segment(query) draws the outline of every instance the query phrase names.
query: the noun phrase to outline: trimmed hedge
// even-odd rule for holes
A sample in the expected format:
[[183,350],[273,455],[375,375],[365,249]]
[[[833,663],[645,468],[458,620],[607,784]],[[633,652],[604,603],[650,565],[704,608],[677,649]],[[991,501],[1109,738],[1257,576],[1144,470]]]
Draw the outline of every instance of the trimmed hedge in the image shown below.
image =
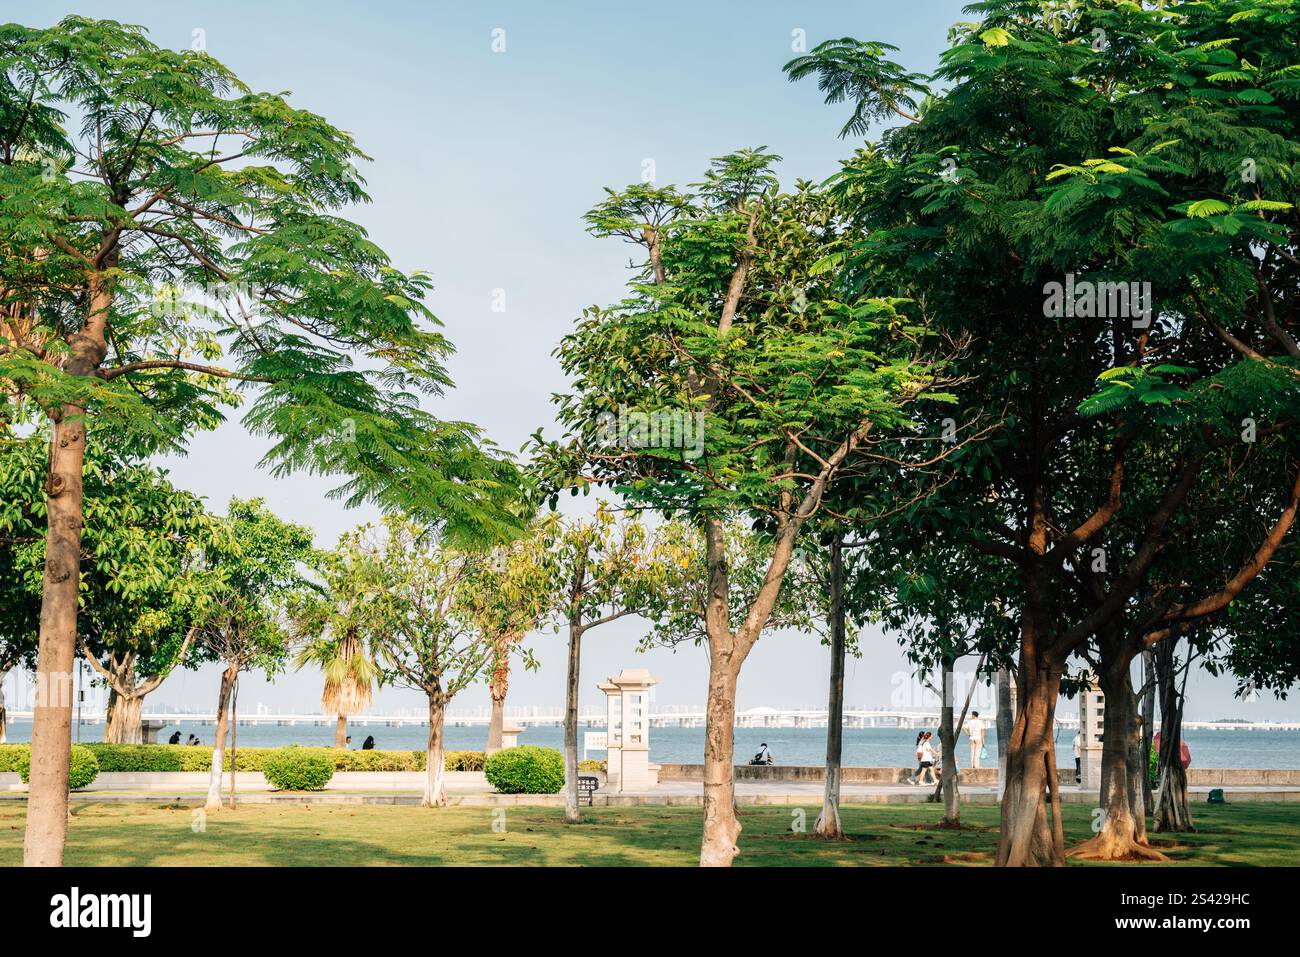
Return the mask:
[[19,761],[21,756],[29,754],[29,744],[2,744],[0,748],[0,773],[8,772],[12,773],[18,771]]
[[557,750],[538,746],[524,745],[498,751],[487,759],[484,770],[488,781],[501,793],[555,794],[563,788],[565,777],[563,756]]
[[607,760],[586,759],[578,762],[577,768],[581,772],[603,772],[607,771]]
[[[89,786],[95,779],[101,770],[94,754],[88,747],[74,744],[71,749],[69,775],[69,789],[75,791]],[[30,770],[30,745],[25,745],[0,746],[0,770],[16,771],[24,783],[28,783]]]
[[288,746],[266,757],[262,766],[262,772],[274,789],[281,791],[321,791],[335,773],[332,761],[326,757],[312,753],[315,749],[308,749],[297,746]]
[[[208,772],[211,768],[212,747],[157,744],[123,745],[98,742],[81,745],[96,757],[101,772]],[[370,751],[301,746],[301,751],[331,761],[334,771],[424,771],[426,760],[426,751]],[[238,747],[236,757],[238,771],[262,771],[265,760],[285,748]],[[476,751],[450,751],[444,756],[447,771],[482,771],[485,759],[484,753]],[[19,756],[30,752],[27,744],[0,745],[0,772],[17,771]],[[227,751],[223,769],[230,770],[230,757]]]

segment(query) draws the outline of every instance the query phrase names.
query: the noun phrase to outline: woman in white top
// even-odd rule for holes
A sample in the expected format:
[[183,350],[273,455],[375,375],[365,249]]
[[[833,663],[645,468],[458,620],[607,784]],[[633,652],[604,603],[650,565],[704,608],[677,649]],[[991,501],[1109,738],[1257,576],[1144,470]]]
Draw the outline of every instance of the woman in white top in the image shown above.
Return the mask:
[[[920,771],[916,783],[921,784],[927,783],[933,785],[938,783],[934,770],[935,754],[932,742],[932,732],[925,732],[919,747]],[[929,778],[928,782],[924,779]]]

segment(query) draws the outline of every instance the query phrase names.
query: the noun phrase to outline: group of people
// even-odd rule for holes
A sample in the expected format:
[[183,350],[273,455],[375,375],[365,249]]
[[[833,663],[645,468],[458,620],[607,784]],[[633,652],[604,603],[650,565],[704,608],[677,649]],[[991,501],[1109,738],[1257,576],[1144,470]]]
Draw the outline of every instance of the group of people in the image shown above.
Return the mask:
[[[374,748],[374,735],[368,735],[365,739],[365,744],[361,745],[362,752],[373,752]],[[168,744],[181,744],[181,732],[177,731],[173,731],[172,736],[167,740]],[[190,740],[186,741],[186,745],[204,744],[196,737],[190,734]],[[347,743],[352,745],[352,739],[348,736]]]
[[[933,731],[920,731],[916,740],[916,751],[917,767],[910,777],[908,782],[914,785],[930,784],[938,785],[938,774],[942,769],[942,750],[935,746]],[[981,760],[985,755],[985,740],[986,724],[977,711],[973,711],[961,730],[967,735],[970,751],[970,767],[977,770],[981,767]]]

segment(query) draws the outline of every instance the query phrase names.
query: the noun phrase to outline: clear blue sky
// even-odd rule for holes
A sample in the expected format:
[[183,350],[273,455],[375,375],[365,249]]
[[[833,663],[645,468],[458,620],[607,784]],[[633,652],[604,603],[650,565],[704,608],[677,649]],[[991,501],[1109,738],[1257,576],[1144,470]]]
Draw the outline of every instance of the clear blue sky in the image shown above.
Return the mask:
[[[585,235],[580,216],[601,196],[601,187],[635,182],[650,159],[660,183],[696,181],[709,158],[745,146],[765,146],[784,157],[783,178],[823,179],[854,146],[836,139],[845,111],[822,105],[814,83],[789,84],[782,73],[796,29],[804,31],[809,45],[845,34],[892,42],[904,66],[927,72],[936,62],[951,23],[964,19],[958,0],[790,3],[406,2],[84,2],[73,6],[0,0],[2,19],[47,24],[70,12],[144,25],[158,44],[188,49],[199,35],[207,50],[254,88],[292,92],[292,101],[351,131],[373,161],[364,171],[374,203],[352,212],[403,269],[429,269],[437,286],[430,302],[459,350],[451,366],[458,388],[437,408],[441,415],[478,421],[499,444],[515,450],[539,426],[551,427],[550,395],[565,386],[551,351],[584,306],[616,300],[622,291],[629,251],[617,242]],[[265,496],[280,515],[312,525],[322,545],[370,514],[345,511],[323,497],[328,481],[275,481],[255,467],[264,447],[234,424],[196,440],[189,458],[170,462],[174,479],[221,508],[232,494]],[[707,663],[698,649],[636,655],[637,622],[621,622],[592,633],[584,644],[583,706],[598,702],[593,683],[622,667],[649,667],[662,678],[660,703],[701,703]],[[807,635],[765,637],[744,667],[740,705],[816,706],[826,701],[826,651]],[[847,699],[853,705],[887,704],[908,669],[892,638],[866,636],[864,657],[849,666]],[[1300,716],[1296,704],[1232,702],[1230,681],[1194,680],[1189,705],[1190,718]],[[564,659],[559,637],[537,637],[541,672],[512,679],[512,704],[558,705],[562,699]],[[273,688],[245,679],[240,706],[316,710],[319,675],[283,677]],[[156,703],[213,704],[217,679],[207,669],[175,675],[157,692]],[[384,707],[419,707],[412,694],[385,692]],[[487,694],[475,688],[457,706],[481,705]],[[495,29],[505,30],[505,53],[491,52]],[[505,312],[490,308],[496,289],[505,290]]]

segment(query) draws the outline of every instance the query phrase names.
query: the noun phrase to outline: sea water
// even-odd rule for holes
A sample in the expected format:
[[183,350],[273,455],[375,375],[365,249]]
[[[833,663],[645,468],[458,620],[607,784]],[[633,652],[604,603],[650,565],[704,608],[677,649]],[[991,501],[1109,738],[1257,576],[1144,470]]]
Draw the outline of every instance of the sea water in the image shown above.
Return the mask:
[[[1269,768],[1300,769],[1300,730],[1188,730],[1183,734],[1192,754],[1193,768]],[[765,742],[780,765],[822,765],[825,759],[826,728],[736,728],[735,733],[735,762],[746,763]],[[845,728],[843,732],[843,762],[844,766],[901,767],[913,764],[917,729],[898,728]],[[321,726],[258,724],[238,727],[238,744],[249,747],[271,747],[291,744],[333,746],[335,721],[323,718]],[[659,763],[699,764],[703,762],[704,728],[650,728],[650,759]],[[427,729],[420,726],[390,727],[358,720],[350,725],[351,748],[359,748],[367,736],[374,736],[376,748],[394,750],[423,750],[427,742]],[[482,750],[486,743],[487,728],[481,724],[473,727],[446,726],[445,747],[449,750]],[[554,725],[529,727],[519,736],[519,743],[562,748],[563,729]],[[185,721],[168,726],[158,737],[163,742],[178,729],[184,742],[193,733],[208,747],[212,746],[215,726]],[[1055,735],[1059,766],[1071,765],[1074,729],[1060,727]],[[31,721],[9,723],[9,742],[30,741]],[[103,725],[85,723],[80,729],[81,741],[102,741]],[[985,767],[996,766],[996,732],[989,727]],[[964,735],[957,741],[958,766],[966,766],[970,750]],[[579,726],[579,758],[585,733],[604,729]],[[603,759],[604,752],[591,751],[589,758]]]

